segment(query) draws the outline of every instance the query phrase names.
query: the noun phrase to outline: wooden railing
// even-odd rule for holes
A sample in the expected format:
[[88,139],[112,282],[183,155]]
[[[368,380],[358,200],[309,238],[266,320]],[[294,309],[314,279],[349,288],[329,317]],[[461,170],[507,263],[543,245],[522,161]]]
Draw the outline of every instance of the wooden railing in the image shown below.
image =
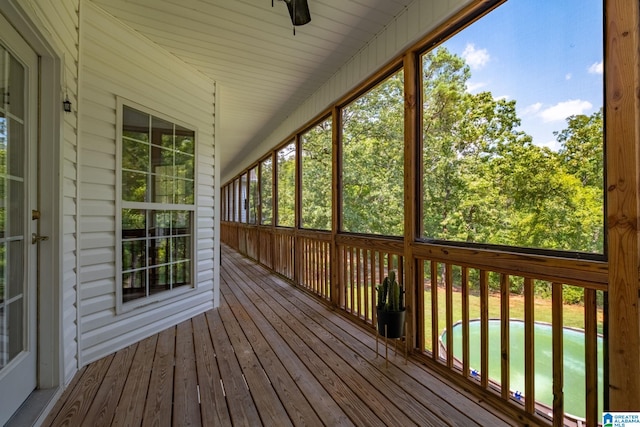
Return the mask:
[[337,288],[339,294],[337,298],[339,307],[374,327],[376,320],[375,306],[376,302],[376,291],[375,286],[381,282],[390,270],[396,270],[400,282],[403,283],[404,269],[404,260],[401,241],[380,238],[343,236],[339,236],[337,244],[339,266],[338,271],[339,282]]
[[[541,256],[509,254],[416,243],[414,248],[420,297],[417,301],[417,322],[424,333],[417,337],[419,349],[435,362],[497,396],[507,404],[520,407],[530,414],[552,418],[557,425],[568,423],[595,425],[599,423],[598,400],[602,401],[603,383],[602,336],[603,328],[603,304],[607,273],[606,264],[601,262],[559,259]],[[580,348],[566,348],[564,335],[584,330],[584,346]],[[550,352],[549,363],[535,360],[543,347]],[[575,375],[582,375],[582,386],[565,387],[567,380],[575,380]],[[535,330],[551,328],[551,342],[543,342],[543,335]],[[586,409],[577,414],[575,402],[581,399]],[[541,378],[552,378],[552,387],[546,389]],[[583,367],[583,372],[570,370],[576,362]],[[574,404],[571,409],[565,407],[568,396]]]
[[[603,392],[603,302],[606,298],[608,270],[606,262],[523,254],[494,250],[484,250],[417,242],[412,243],[408,252],[402,239],[340,234],[332,238],[331,233],[268,227],[258,228],[223,222],[223,241],[267,266],[372,328],[376,323],[376,286],[390,270],[396,270],[401,282],[414,284],[406,296],[410,315],[409,336],[416,355],[461,383],[470,391],[491,400],[513,414],[525,413],[533,419],[560,425],[598,425]],[[567,340],[567,335],[579,330],[585,337],[575,345]],[[567,386],[577,376],[581,376],[580,386]],[[576,399],[584,409],[576,414]],[[408,271],[414,271],[414,280],[405,277]],[[537,330],[550,331],[550,336],[540,334]],[[571,362],[568,355],[575,350],[576,354]],[[577,373],[572,363],[579,363]],[[540,378],[548,378],[549,386]],[[568,400],[575,402],[567,408]]]
[[305,288],[325,300],[331,300],[331,234],[327,232],[302,232],[298,234],[297,252],[299,259],[299,272],[298,277],[299,285]]

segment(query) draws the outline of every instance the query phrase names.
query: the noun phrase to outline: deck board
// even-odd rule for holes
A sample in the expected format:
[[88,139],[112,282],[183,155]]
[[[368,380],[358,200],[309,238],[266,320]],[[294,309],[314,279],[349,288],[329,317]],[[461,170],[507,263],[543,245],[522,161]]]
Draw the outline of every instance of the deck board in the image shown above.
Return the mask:
[[[319,385],[309,393],[305,393],[304,388],[299,388],[287,367],[293,358],[286,355],[283,360],[276,354],[269,344],[269,339],[262,334],[252,318],[237,300],[233,294],[226,292],[223,297],[237,319],[242,325],[243,330],[255,353],[264,371],[264,375],[268,378],[288,415],[294,425],[319,425],[323,423],[305,396],[315,399],[323,389]],[[327,407],[321,409],[326,411]]]
[[162,426],[171,425],[172,413],[172,399],[175,357],[175,328],[171,328],[160,332],[153,361],[142,426]]
[[201,403],[201,417],[203,426],[212,426],[212,425],[224,427],[232,425],[230,416],[223,390],[220,375],[207,321],[204,315],[198,315],[193,320],[196,361]]
[[219,369],[228,406],[233,425],[243,425],[252,426],[261,424],[260,417],[254,401],[249,390],[234,349],[230,343],[230,339],[224,326],[216,329],[214,325],[223,325],[219,311],[214,310],[206,313],[207,318],[214,346],[214,350],[217,356]]
[[116,353],[100,386],[85,418],[85,423],[96,427],[107,426],[111,425],[126,379],[138,344],[137,343]]
[[153,360],[159,335],[156,334],[138,343],[138,344],[119,402],[114,414],[112,426],[139,426],[142,422],[152,367],[151,361]]
[[173,410],[173,425],[190,426],[201,426],[200,409],[196,362],[194,344],[194,333],[192,327],[192,320],[180,323],[177,327],[176,340],[176,353],[175,374],[173,396],[174,405]]
[[294,426],[413,425],[492,426],[523,425],[519,421],[500,414],[410,359],[406,365],[403,355],[390,352],[388,368],[385,363],[383,345],[377,358],[375,338],[371,331],[349,320],[309,294],[293,287],[284,280],[223,245],[223,260],[221,274],[221,308],[204,313],[91,364],[79,371],[46,420],[44,425],[111,425],[134,426],[147,425],[258,426],[263,425]]

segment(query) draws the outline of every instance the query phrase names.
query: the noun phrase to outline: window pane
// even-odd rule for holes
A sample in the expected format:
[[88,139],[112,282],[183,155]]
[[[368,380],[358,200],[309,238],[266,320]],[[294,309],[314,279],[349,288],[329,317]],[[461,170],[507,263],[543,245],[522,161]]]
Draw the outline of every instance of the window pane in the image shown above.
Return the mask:
[[172,262],[178,261],[189,260],[191,257],[190,243],[191,241],[190,237],[174,237],[172,240]]
[[175,152],[175,176],[180,178],[184,178],[193,179],[194,175],[194,155],[184,154],[180,152]]
[[146,240],[134,240],[130,241],[122,241],[122,270],[127,271],[142,268],[146,266]]
[[[571,0],[545,3],[544,9],[531,1],[513,0],[502,5],[422,57],[423,123],[423,236],[430,238],[525,247],[599,253],[604,252],[603,139],[603,2]],[[495,36],[498,27],[501,37]]]
[[171,262],[170,255],[171,255],[170,248],[170,239],[166,238],[160,238],[156,239],[151,239],[149,242],[150,245],[149,250],[149,258],[150,256],[149,264],[152,265],[167,264]]
[[331,209],[332,183],[332,122],[330,118],[319,124],[301,136],[302,152],[302,183],[301,187],[302,195],[302,227],[311,229],[330,230],[332,215]]
[[149,294],[152,295],[164,291],[171,289],[171,265],[164,265],[149,269]]
[[154,189],[151,202],[166,204],[170,204],[174,203],[174,180],[171,176],[158,175],[154,175],[153,178],[153,189]]
[[402,235],[404,218],[403,214],[404,136],[404,100],[403,73],[401,70],[347,106],[342,110],[343,174],[343,230],[350,232],[391,235]]
[[7,163],[8,169],[8,174],[14,177],[24,177],[25,165],[25,159],[24,154],[25,150],[24,143],[26,140],[24,132],[24,124],[12,119],[8,120],[8,134],[9,138],[8,153],[8,159]]
[[169,176],[173,176],[174,174],[173,168],[174,160],[174,150],[164,149],[154,146],[152,146],[151,153],[152,158],[151,161],[151,169],[152,173]]
[[172,211],[172,223],[173,235],[184,235],[190,233],[191,225],[191,211]]
[[144,173],[131,172],[127,171],[122,171],[122,197],[124,201],[140,202],[144,202],[146,198],[146,194],[148,175]]
[[241,215],[242,205],[240,197],[240,181],[241,180],[237,179],[234,181],[233,188],[234,211],[234,216],[233,220],[236,222],[240,222]]
[[172,265],[172,282],[174,287],[185,286],[191,286],[191,261],[186,261]]
[[261,185],[260,194],[262,203],[261,204],[261,224],[266,225],[272,225],[272,200],[273,184],[272,186],[273,174],[272,159],[270,158],[265,160],[261,164],[261,179],[260,181]]
[[174,147],[173,130],[173,124],[169,122],[156,117],[152,117],[152,143],[159,146],[171,149],[175,148]]
[[277,187],[278,191],[277,198],[277,226],[293,227],[295,224],[295,143],[292,142],[277,153]]
[[257,221],[259,200],[258,199],[258,192],[257,171],[257,167],[249,171],[249,224],[256,224]]
[[139,270],[122,274],[123,302],[125,302],[140,298],[146,297],[146,285],[147,281],[146,274],[146,270]]
[[130,209],[122,209],[122,238],[143,237],[146,235],[146,210]]
[[[9,112],[20,119],[25,119],[25,79],[24,77],[26,73],[24,68],[13,55],[10,54],[8,82],[8,88],[6,88],[6,92],[9,96],[8,108]],[[0,80],[0,84],[5,83]]]
[[124,139],[123,140],[122,167],[125,169],[144,172],[149,172],[149,145],[146,143],[140,142],[136,140]]
[[175,139],[175,149],[183,153],[189,154],[193,156],[195,153],[195,132],[182,127],[176,124],[175,129],[176,134]]
[[8,186],[7,202],[8,206],[8,222],[6,225],[8,226],[7,233],[7,237],[13,237],[24,236],[25,225],[24,222],[25,199],[24,188],[24,181],[9,178],[6,182]]
[[174,181],[175,189],[175,199],[174,203],[179,204],[194,204],[194,180],[189,180],[176,178]]
[[240,222],[245,223],[247,222],[248,194],[247,181],[247,174],[243,174],[240,179]]
[[[0,110],[0,174],[5,174],[7,170],[7,145],[8,131],[7,127],[8,123],[7,119],[4,115],[4,113]],[[0,52],[0,58],[2,58],[1,51]],[[3,106],[0,103],[0,108]],[[0,72],[0,78],[1,76],[1,70]],[[0,66],[2,65],[0,61]]]
[[140,141],[149,142],[149,122],[150,116],[147,114],[125,106],[123,109],[123,137],[133,138]]
[[149,236],[154,236],[158,237],[163,236],[171,236],[172,211],[151,211],[151,220],[152,222],[149,231]]

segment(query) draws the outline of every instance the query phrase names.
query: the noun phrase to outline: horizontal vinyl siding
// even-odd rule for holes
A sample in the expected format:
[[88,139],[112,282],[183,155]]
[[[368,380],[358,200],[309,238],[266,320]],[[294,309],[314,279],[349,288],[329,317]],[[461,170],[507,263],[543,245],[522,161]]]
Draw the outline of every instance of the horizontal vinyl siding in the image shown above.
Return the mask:
[[338,72],[334,75],[310,97],[292,114],[261,144],[255,148],[245,163],[225,173],[222,182],[226,182],[243,170],[252,162],[256,161],[276,145],[282,142],[295,130],[302,126],[356,87],[388,62],[465,6],[471,3],[471,0],[416,0],[401,13],[363,48],[340,68]]
[[77,302],[76,249],[77,217],[77,117],[76,113],[78,86],[78,21],[79,0],[63,0],[53,2],[49,0],[27,0],[20,2],[26,13],[42,26],[39,30],[44,33],[48,41],[64,59],[63,79],[66,85],[63,89],[74,107],[74,112],[63,115],[64,123],[62,128],[63,136],[61,152],[62,170],[62,231],[61,278],[55,278],[60,284],[62,311],[61,317],[63,360],[63,382],[68,383],[78,369]]
[[[79,278],[81,333],[81,361],[83,365],[212,307],[215,266],[211,259],[214,251],[213,211],[214,157],[213,121],[214,113],[214,83],[117,21],[89,1],[83,4],[82,53],[82,104],[80,142],[80,228]],[[116,269],[116,200],[118,196],[116,162],[116,100],[119,96],[197,128],[198,145],[197,231],[197,289],[172,294],[171,298],[120,314],[116,313],[116,290],[118,273]]]

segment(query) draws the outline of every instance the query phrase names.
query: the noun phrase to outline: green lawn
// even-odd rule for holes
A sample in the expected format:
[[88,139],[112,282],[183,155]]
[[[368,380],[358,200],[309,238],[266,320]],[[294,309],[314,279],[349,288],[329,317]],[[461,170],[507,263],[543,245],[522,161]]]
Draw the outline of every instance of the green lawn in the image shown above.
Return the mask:
[[[569,305],[565,304],[563,312],[564,327],[584,329],[584,307],[580,305]],[[551,323],[552,319],[552,307],[550,299],[534,298],[534,317],[536,322]],[[424,290],[425,312],[425,340],[427,349],[431,351],[431,290]],[[524,320],[524,296],[511,294],[509,298],[509,318]],[[438,287],[438,327],[440,334],[446,327],[446,292],[444,287]],[[462,293],[454,291],[452,304],[453,310],[453,323],[462,320]],[[489,318],[500,319],[500,295],[496,293],[489,296]],[[476,295],[469,295],[469,307],[470,319],[480,318],[480,297]],[[598,316],[598,332],[602,334],[603,324],[603,312],[599,309]]]

